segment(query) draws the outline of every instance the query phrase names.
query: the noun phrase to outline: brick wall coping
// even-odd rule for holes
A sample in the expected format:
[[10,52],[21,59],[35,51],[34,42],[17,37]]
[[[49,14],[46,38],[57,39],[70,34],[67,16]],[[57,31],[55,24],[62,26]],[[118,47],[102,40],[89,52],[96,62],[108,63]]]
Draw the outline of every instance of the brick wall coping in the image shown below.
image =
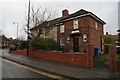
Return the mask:
[[87,54],[85,53],[62,53],[65,54]]
[[[73,52],[69,53],[68,53],[60,51],[47,51],[37,50],[35,51],[47,52],[57,53],[66,54],[87,54],[85,53],[75,52],[71,53]],[[33,49],[33,51],[34,51],[34,50]]]

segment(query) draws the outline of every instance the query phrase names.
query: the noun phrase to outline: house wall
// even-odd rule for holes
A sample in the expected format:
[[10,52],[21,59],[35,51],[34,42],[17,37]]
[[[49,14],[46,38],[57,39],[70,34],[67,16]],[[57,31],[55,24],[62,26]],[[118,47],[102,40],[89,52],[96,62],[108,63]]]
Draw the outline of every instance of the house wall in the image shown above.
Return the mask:
[[[95,25],[96,20],[94,18],[90,17],[89,16],[90,26],[89,24],[90,28],[90,43],[93,44],[94,44],[94,48],[98,48],[97,47],[101,48],[101,42],[100,44],[101,40],[100,37],[102,37],[102,41],[104,36],[103,27],[103,26],[100,22],[96,22],[98,23],[98,30],[96,30]],[[102,42],[102,52],[104,52],[104,42],[103,40]]]
[[[41,34],[40,37],[43,38],[51,38],[55,40],[56,42],[57,40],[57,27],[53,27],[52,30],[51,29],[48,33],[44,34]],[[31,30],[31,34],[34,36],[38,35],[37,34],[36,30]],[[33,38],[32,35],[31,37]]]
[[[94,19],[90,16],[84,16],[86,17],[82,17],[78,19],[79,25],[78,24],[79,29],[78,30],[80,31],[79,42],[79,49],[80,51],[84,51],[86,48],[88,44],[94,44],[94,48],[99,47],[100,47],[100,36],[103,37],[103,26],[99,21],[98,24],[98,30],[95,29],[95,21],[96,23],[95,19]],[[70,21],[67,21],[63,23],[65,26],[65,31],[64,33],[60,33],[60,24],[57,28],[57,40],[60,45],[60,39],[62,38],[66,39],[65,40],[64,50],[67,52],[73,52],[73,38],[71,37],[70,36],[71,32],[71,31],[75,30],[73,28],[73,20],[68,20]],[[83,42],[83,34],[87,34],[87,42]],[[70,43],[67,43],[67,37],[70,37],[70,41]],[[102,46],[103,48],[102,52],[103,50],[104,52],[104,42]]]

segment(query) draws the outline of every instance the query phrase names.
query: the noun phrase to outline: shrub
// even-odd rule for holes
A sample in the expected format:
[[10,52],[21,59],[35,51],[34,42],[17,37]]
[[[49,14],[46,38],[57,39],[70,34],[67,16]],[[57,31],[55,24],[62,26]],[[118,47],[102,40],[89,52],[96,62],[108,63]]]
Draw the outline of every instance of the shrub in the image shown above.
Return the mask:
[[56,41],[51,38],[45,38],[47,39],[39,38],[38,39],[32,42],[33,51],[34,50],[39,50],[50,51],[54,51],[52,50],[56,51],[59,51],[60,50],[60,46],[58,45]]
[[20,48],[23,49],[27,49],[28,42],[26,41],[21,41],[20,44]]
[[107,54],[105,55],[99,56],[99,59],[98,60],[108,68],[109,66],[109,54]]
[[104,47],[105,52],[103,53],[109,53],[109,46],[112,44],[105,44]]

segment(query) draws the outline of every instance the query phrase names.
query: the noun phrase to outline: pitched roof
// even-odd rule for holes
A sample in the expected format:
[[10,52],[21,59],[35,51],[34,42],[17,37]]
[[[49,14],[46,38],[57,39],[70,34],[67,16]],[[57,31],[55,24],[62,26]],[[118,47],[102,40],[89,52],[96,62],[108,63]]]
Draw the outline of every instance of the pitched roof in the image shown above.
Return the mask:
[[63,19],[65,22],[65,20],[69,20],[71,18],[72,19],[77,17],[81,17],[90,15],[91,16],[103,24],[107,24],[106,23],[94,14],[91,12],[90,12],[82,9],[78,11],[72,14],[71,14]]
[[[51,25],[55,25],[59,23],[61,23],[65,21],[73,19],[77,17],[89,16],[87,15],[91,16],[103,24],[107,24],[105,22],[91,12],[90,12],[82,9],[74,13],[67,16],[57,18],[50,21],[46,21],[44,22],[37,26],[31,29],[29,30],[31,30],[37,27],[44,25],[45,27],[45,24],[47,27],[48,24]],[[47,24],[45,23],[46,22],[47,22]]]

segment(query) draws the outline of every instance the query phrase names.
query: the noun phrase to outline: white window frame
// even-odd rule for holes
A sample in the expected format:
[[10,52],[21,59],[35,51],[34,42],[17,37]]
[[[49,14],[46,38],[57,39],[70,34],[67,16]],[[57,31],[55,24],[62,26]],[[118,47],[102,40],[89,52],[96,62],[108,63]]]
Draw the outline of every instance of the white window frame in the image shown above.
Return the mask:
[[87,42],[87,34],[83,34],[83,42]]
[[64,25],[60,25],[60,33],[64,33],[65,29],[65,26]]
[[[60,44],[61,46],[65,44],[65,42],[64,38],[61,38],[60,40]],[[63,43],[62,41],[63,39]]]
[[73,25],[74,29],[78,29],[78,19],[74,19],[76,20],[73,20]]
[[98,22],[95,22],[95,27],[97,31],[98,29]]

